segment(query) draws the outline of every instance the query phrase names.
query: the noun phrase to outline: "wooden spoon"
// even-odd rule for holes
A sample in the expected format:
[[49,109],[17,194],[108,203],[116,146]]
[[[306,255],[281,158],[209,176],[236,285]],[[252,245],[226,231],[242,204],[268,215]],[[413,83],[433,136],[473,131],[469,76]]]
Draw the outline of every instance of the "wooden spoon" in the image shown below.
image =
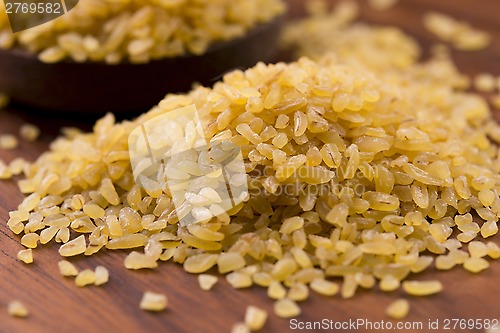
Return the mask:
[[31,108],[62,112],[103,113],[107,112],[130,113],[147,110],[158,103],[167,93],[188,91],[195,81],[205,85],[212,85],[223,73],[236,68],[247,68],[261,61],[272,61],[277,48],[277,44],[284,18],[278,17],[272,21],[258,26],[251,30],[243,37],[233,40],[215,44],[202,56],[188,55],[152,61],[146,64],[123,63],[116,65],[109,65],[102,63],[78,63],[68,60],[48,65],[38,60],[36,56],[20,49],[0,50],[0,91],[10,96],[11,100]]

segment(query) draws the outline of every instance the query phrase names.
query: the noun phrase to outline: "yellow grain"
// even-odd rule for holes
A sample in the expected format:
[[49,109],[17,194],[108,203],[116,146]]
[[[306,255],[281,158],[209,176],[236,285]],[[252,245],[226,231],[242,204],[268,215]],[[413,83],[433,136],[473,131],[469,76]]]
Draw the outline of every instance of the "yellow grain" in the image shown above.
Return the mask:
[[387,308],[386,310],[386,314],[390,317],[396,319],[401,319],[405,318],[408,314],[410,309],[410,305],[408,301],[405,299],[398,299],[390,304]]
[[97,286],[103,285],[109,281],[109,272],[106,267],[102,266],[97,266],[95,269],[95,280],[94,284]]
[[433,280],[435,281],[404,281],[402,284],[403,290],[407,293],[414,296],[423,296],[430,295],[438,293],[442,291],[443,287],[440,281]]
[[26,308],[24,304],[17,300],[16,300],[9,302],[7,307],[7,311],[10,316],[17,317],[26,317],[30,314],[29,313],[28,309]]
[[145,291],[141,299],[139,307],[143,310],[148,311],[153,311],[157,312],[165,310],[168,305],[168,299],[166,295],[149,291]]
[[20,136],[24,139],[30,142],[36,141],[40,135],[40,130],[37,126],[32,124],[26,123],[21,126],[19,132]]
[[29,264],[33,262],[33,255],[31,247],[30,249],[20,250],[17,255],[17,258],[26,264]]
[[85,286],[94,284],[96,280],[96,275],[94,271],[90,269],[86,269],[81,271],[80,271],[75,278],[75,282],[76,286],[81,287],[85,287]]
[[64,276],[77,276],[78,274],[79,273],[77,268],[70,262],[66,260],[62,260],[58,262],[58,264],[59,272]]
[[274,312],[278,317],[283,318],[290,318],[298,316],[301,312],[301,311],[297,304],[293,301],[289,299],[282,299],[275,302],[274,307]]
[[268,315],[266,311],[258,307],[254,306],[248,306],[245,313],[245,317],[244,321],[246,326],[252,331],[256,331],[261,330],[264,326],[266,322]]
[[218,280],[217,276],[212,275],[208,274],[202,274],[198,275],[198,282],[201,289],[207,291],[212,289],[214,285],[218,282]]
[[84,253],[86,249],[86,242],[85,237],[86,236],[82,235],[66,243],[59,248],[59,254],[64,257],[73,256]]

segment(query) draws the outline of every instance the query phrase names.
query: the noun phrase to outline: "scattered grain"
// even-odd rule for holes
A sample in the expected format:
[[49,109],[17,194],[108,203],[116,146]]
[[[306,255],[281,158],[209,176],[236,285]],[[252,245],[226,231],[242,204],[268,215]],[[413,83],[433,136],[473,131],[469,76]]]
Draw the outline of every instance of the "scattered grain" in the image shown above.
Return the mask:
[[475,89],[481,92],[488,92],[490,93],[494,91],[496,87],[496,80],[495,78],[492,74],[488,73],[482,73],[477,75],[474,79],[474,85]]
[[102,285],[108,282],[109,280],[109,271],[103,266],[97,266],[95,270],[95,280],[94,284],[97,286]]
[[28,141],[32,142],[37,140],[40,135],[40,129],[36,126],[32,124],[26,123],[26,124],[21,125],[19,133],[22,138]]
[[199,275],[198,276],[198,282],[201,289],[207,291],[212,289],[214,285],[218,282],[218,277],[213,275],[207,274],[201,274]]
[[300,308],[299,307],[293,300],[287,299],[285,299],[287,298],[276,301],[274,305],[274,312],[278,317],[283,318],[290,318],[298,316],[301,312]]
[[408,301],[405,299],[399,299],[395,301],[394,301],[388,306],[386,310],[386,314],[390,317],[396,319],[401,319],[405,318],[408,314],[410,309],[410,305]]
[[262,329],[266,322],[268,315],[266,311],[258,307],[251,305],[247,307],[244,321],[246,326],[252,331],[258,331]]
[[148,268],[155,268],[158,266],[157,259],[151,256],[148,256],[145,254],[134,251],[130,252],[124,260],[124,264],[127,269],[132,269],[134,270]]
[[59,272],[64,276],[77,276],[78,274],[79,273],[77,268],[70,262],[66,260],[62,260],[58,262],[58,264]]
[[15,317],[26,317],[30,314],[29,313],[28,309],[24,306],[24,304],[17,300],[16,300],[9,302],[7,310],[9,315]]
[[94,271],[90,269],[86,269],[81,271],[76,275],[75,282],[76,286],[81,287],[86,287],[84,286],[95,284],[96,279],[96,275]]
[[33,256],[32,249],[31,248],[27,249],[18,251],[17,258],[26,264],[29,264],[33,262]]
[[0,149],[9,150],[10,150],[14,149],[18,147],[18,142],[17,138],[13,135],[9,134],[3,134],[1,135],[0,136]]
[[226,276],[226,280],[234,289],[247,288],[253,285],[252,279],[248,274],[237,272],[233,272],[227,275]]
[[168,299],[166,295],[149,291],[146,291],[143,295],[139,305],[142,310],[151,311],[161,311],[165,310],[168,304]]
[[488,46],[491,41],[491,36],[485,32],[471,27],[468,23],[460,21],[442,13],[434,12],[430,12],[425,15],[423,20],[425,28],[444,41],[450,42],[457,49],[465,51],[474,51],[482,49]]
[[404,281],[402,285],[405,292],[411,295],[418,296],[423,296],[435,294],[441,292],[443,288],[441,282],[435,280],[433,281]]

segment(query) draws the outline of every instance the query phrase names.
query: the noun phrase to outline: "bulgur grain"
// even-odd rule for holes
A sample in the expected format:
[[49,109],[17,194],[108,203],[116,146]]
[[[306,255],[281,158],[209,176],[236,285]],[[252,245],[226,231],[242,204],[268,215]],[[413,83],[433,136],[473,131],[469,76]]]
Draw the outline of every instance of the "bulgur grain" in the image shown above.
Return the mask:
[[33,256],[32,249],[31,248],[27,249],[18,251],[17,258],[26,264],[29,264],[33,262]]
[[214,285],[218,282],[218,277],[213,275],[207,274],[201,274],[199,275],[198,276],[198,282],[201,289],[207,291],[212,289]]
[[408,314],[410,309],[410,305],[408,301],[405,299],[398,299],[393,302],[388,306],[386,310],[386,314],[390,317],[396,319],[401,319],[405,318]]
[[290,318],[298,316],[301,312],[300,308],[297,305],[294,301],[285,298],[280,300],[276,301],[274,305],[274,312],[278,317],[283,318]]
[[243,268],[246,264],[246,263],[243,257],[238,253],[222,253],[217,259],[217,264],[219,272],[219,273],[223,274]]
[[133,251],[127,255],[127,256],[124,261],[124,264],[127,269],[135,269],[133,270],[148,268],[155,268],[158,266],[157,259],[139,252]]
[[258,307],[250,305],[251,306],[248,306],[245,313],[245,317],[244,321],[246,326],[252,331],[258,331],[262,329],[266,322],[268,315],[266,311]]
[[310,284],[310,288],[316,292],[323,295],[328,296],[332,296],[339,292],[339,287],[336,283],[322,279],[314,279]]
[[36,248],[40,237],[39,236],[38,234],[34,233],[29,233],[22,236],[21,240],[21,244],[29,248]]
[[18,142],[17,138],[13,135],[9,134],[3,134],[1,135],[0,136],[0,149],[8,150],[12,150],[17,148],[19,143]]
[[469,271],[473,273],[477,273],[489,267],[489,263],[486,259],[477,257],[472,257],[467,259],[466,259],[463,264],[464,268]]
[[252,279],[248,274],[237,272],[233,272],[226,275],[226,279],[229,284],[234,288],[236,289],[245,288],[251,287],[253,283]]
[[405,292],[411,295],[417,296],[421,296],[430,295],[438,293],[442,291],[443,287],[440,281],[435,280],[431,281],[405,281],[401,284]]
[[77,268],[70,262],[66,260],[62,260],[58,262],[58,267],[60,274],[66,277],[69,276],[77,276],[78,274],[79,273]]
[[15,317],[26,317],[30,314],[29,313],[28,309],[24,306],[24,304],[17,300],[16,300],[9,302],[7,310],[9,315]]
[[73,256],[84,253],[86,249],[86,242],[85,237],[86,236],[82,235],[62,245],[59,249],[59,254],[64,257]]
[[424,17],[423,23],[427,30],[428,30],[444,41],[450,42],[457,49],[465,51],[474,51],[482,49],[488,46],[491,41],[491,36],[485,32],[471,27],[468,23],[459,21],[445,14],[436,12],[429,12]]
[[95,280],[94,284],[97,286],[102,285],[108,282],[109,280],[109,272],[106,267],[102,266],[97,266],[95,269]]
[[139,306],[142,310],[151,311],[161,311],[165,310],[168,305],[168,299],[166,295],[149,291],[145,291],[143,295]]
[[270,298],[279,300],[285,298],[287,291],[279,281],[272,281],[269,285],[268,287],[267,294]]
[[496,80],[494,76],[492,74],[488,73],[482,73],[475,76],[474,81],[474,85],[475,89],[481,92],[490,92],[490,93],[494,91],[496,87]]
[[295,283],[289,289],[286,297],[294,301],[302,301],[306,300],[309,296],[309,289],[305,284],[301,283]]
[[26,123],[21,126],[19,132],[20,136],[24,139],[31,142],[36,141],[40,135],[40,130],[37,126],[32,124]]
[[94,271],[90,269],[86,269],[81,271],[80,271],[75,278],[75,285],[79,287],[83,287],[89,285],[94,284],[96,280],[96,276],[95,271]]

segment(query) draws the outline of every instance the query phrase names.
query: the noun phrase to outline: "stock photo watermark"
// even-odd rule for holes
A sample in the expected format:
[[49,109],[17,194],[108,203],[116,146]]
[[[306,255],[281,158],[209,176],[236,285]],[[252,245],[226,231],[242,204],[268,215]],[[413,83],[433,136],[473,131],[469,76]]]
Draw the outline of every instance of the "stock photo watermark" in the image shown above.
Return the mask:
[[8,0],[4,0],[3,2],[6,14],[7,14],[11,28],[14,33],[20,32],[40,25],[46,23],[66,14],[78,4],[78,0]]
[[[262,185],[275,171],[271,166],[256,168],[247,174],[241,148],[229,141],[206,141],[203,126],[195,106],[191,105],[168,112],[147,121],[135,129],[129,136],[129,152],[135,182],[149,192],[167,192],[171,195],[178,221],[183,226],[198,222],[208,222],[214,217],[224,214],[247,200],[252,196],[287,196],[292,197],[307,196],[318,197],[330,194],[340,197],[344,195],[360,197],[367,191],[361,180],[369,173],[376,178],[377,169],[363,170],[362,166],[354,173],[341,167],[331,170],[327,170],[328,178],[320,184],[306,184],[300,180],[305,178],[318,179],[325,174],[325,168],[304,166],[290,172],[291,176],[285,182],[277,183],[271,189]],[[338,182],[339,176],[342,180],[346,174],[353,174],[352,178]]]
[[232,143],[224,142],[207,142],[196,108],[192,105],[172,111],[149,120],[134,130],[129,137],[129,150],[134,177],[137,183],[148,191],[164,191],[169,189],[180,224],[184,226],[197,222],[207,222],[213,217],[225,213],[248,199],[248,186],[243,158],[240,148]]
[[408,321],[372,320],[361,318],[345,320],[335,320],[327,318],[315,321],[302,321],[295,318],[289,321],[289,329],[292,331],[307,331],[316,332],[320,331],[329,332],[348,332],[367,331],[371,332],[390,331],[397,332],[408,331],[435,332],[446,331],[455,332],[477,330],[482,330],[493,331],[500,330],[499,319],[481,318],[452,318],[438,319],[440,318],[422,320]]

